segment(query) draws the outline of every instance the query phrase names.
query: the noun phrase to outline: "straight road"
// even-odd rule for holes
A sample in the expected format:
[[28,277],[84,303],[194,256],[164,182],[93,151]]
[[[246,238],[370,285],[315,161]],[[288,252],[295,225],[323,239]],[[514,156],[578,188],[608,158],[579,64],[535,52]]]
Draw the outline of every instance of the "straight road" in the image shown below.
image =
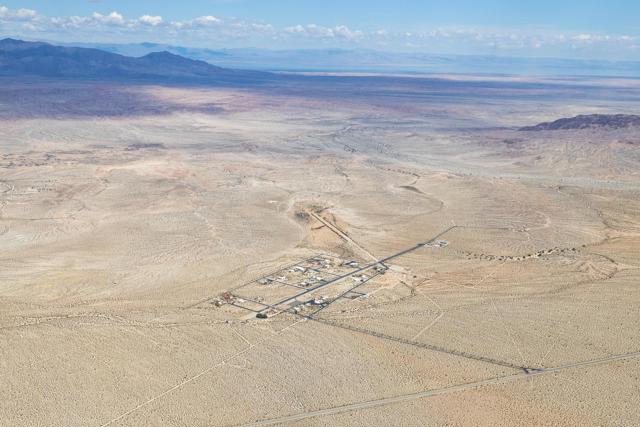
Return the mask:
[[307,412],[281,417],[240,424],[232,427],[253,427],[268,426],[304,420],[305,419],[332,415],[409,401],[478,388],[486,386],[505,383],[515,381],[520,379],[556,373],[566,370],[593,366],[640,357],[640,352],[629,353],[559,366],[558,367],[527,373],[520,373],[442,388],[392,397],[339,406],[320,410]]
[[367,256],[377,262],[377,258],[367,250],[352,239],[344,232],[335,225],[326,220],[319,215],[314,212],[310,212],[310,215],[314,217],[318,221],[324,225],[335,234],[341,238],[346,241],[359,250]]

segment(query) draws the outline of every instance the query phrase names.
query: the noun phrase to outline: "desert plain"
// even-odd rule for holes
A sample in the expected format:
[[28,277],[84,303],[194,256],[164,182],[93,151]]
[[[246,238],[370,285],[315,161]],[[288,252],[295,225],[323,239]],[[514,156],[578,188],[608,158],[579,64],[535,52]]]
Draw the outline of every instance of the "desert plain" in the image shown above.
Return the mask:
[[0,426],[393,426],[636,426],[640,424],[640,127],[609,127],[525,131],[520,128],[580,114],[631,114],[640,107],[640,86],[635,80],[461,76],[288,76],[270,85],[238,87],[4,80],[0,93]]

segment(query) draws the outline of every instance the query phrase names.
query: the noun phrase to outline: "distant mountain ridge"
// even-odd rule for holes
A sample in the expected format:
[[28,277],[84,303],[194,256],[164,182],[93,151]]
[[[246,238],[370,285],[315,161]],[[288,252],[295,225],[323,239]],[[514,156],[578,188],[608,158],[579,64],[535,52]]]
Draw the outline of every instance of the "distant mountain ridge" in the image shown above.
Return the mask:
[[351,49],[326,48],[275,50],[260,48],[226,48],[216,49],[178,46],[159,43],[78,43],[63,44],[68,46],[91,47],[128,56],[140,56],[156,51],[168,51],[178,55],[206,61],[223,67],[246,69],[278,71],[328,71],[400,73],[462,73],[549,75],[577,76],[582,75],[640,77],[640,62],[632,60],[620,61],[575,59],[506,57],[495,56],[440,54],[413,52],[393,52],[361,48]]
[[570,118],[564,118],[551,122],[546,122],[535,125],[520,128],[521,131],[567,130],[603,128],[618,129],[632,127],[640,127],[640,115],[620,114],[592,114],[590,115],[580,115]]
[[241,71],[222,68],[203,61],[186,58],[166,51],[149,53],[140,57],[131,57],[92,48],[58,46],[41,42],[29,42],[7,38],[0,41],[0,76],[36,76],[56,78],[87,78],[157,80],[196,81],[212,81],[218,79],[228,80],[235,78],[254,78],[266,74],[252,71]]

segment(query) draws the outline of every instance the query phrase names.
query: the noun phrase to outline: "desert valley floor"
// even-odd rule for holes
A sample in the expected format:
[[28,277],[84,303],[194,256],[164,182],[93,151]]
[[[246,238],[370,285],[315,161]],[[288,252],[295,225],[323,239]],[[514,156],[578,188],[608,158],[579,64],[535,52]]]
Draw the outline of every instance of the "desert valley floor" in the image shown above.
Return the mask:
[[391,77],[301,76],[270,87],[193,87],[56,82],[2,82],[0,102],[0,424],[4,426],[392,426],[637,426],[640,420],[640,128],[617,127],[553,130],[520,130],[525,126],[583,114],[634,113],[640,106],[640,84],[633,80],[535,79],[446,76],[435,78]]

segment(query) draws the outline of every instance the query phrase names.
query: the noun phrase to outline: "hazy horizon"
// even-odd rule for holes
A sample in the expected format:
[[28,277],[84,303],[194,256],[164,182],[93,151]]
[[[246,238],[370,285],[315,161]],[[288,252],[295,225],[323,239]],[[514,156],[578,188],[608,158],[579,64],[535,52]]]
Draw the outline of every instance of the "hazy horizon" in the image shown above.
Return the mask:
[[418,75],[450,74],[473,75],[524,75],[546,77],[607,77],[640,78],[640,61],[627,60],[575,59],[544,57],[536,57],[408,52],[395,52],[364,47],[342,48],[312,48],[286,49],[246,47],[242,48],[205,48],[149,41],[129,43],[63,42],[55,40],[10,36],[5,38],[36,42],[43,42],[59,46],[93,48],[130,57],[141,57],[153,52],[167,51],[191,59],[202,60],[221,67],[238,69],[283,72],[369,73],[391,75],[413,74]]

